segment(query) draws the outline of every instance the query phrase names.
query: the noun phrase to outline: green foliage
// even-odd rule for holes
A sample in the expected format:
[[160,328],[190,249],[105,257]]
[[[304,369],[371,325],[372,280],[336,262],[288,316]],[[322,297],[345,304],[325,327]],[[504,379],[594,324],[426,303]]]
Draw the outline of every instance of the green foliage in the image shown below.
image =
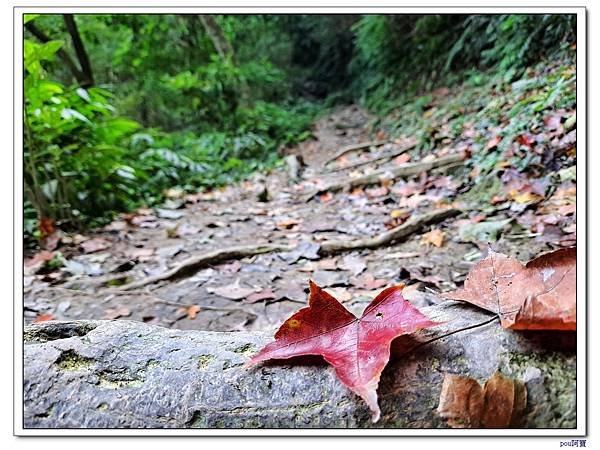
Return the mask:
[[370,15],[362,17],[354,26],[356,37],[356,54],[351,64],[355,78],[353,89],[362,93],[362,101],[373,109],[385,112],[406,98],[441,84],[449,85],[469,79],[472,84],[481,84],[481,71],[496,71],[506,82],[521,75],[526,67],[561,50],[573,40],[575,32],[575,15],[469,15],[382,16]]
[[[85,90],[77,85],[77,77],[64,54],[78,60],[61,15],[33,14],[25,16],[24,66],[25,70],[24,150],[25,164],[25,224],[27,236],[35,236],[37,219],[50,216],[64,229],[96,225],[109,219],[115,212],[161,201],[164,189],[176,186],[189,190],[224,184],[278,164],[280,149],[310,137],[310,123],[324,106],[360,100],[380,116],[392,113],[384,124],[392,135],[407,131],[421,139],[421,151],[430,149],[459,134],[468,117],[478,113],[481,126],[496,126],[505,105],[501,96],[490,103],[481,94],[492,86],[507,86],[511,81],[523,78],[511,88],[524,90],[521,99],[511,107],[506,135],[522,132],[524,115],[539,114],[550,106],[572,105],[574,76],[567,68],[558,75],[528,79],[525,68],[568,47],[574,36],[575,16],[551,15],[219,15],[214,18],[234,53],[221,57],[198,15],[157,14],[153,15],[101,14],[76,15],[75,19],[90,60],[96,85]],[[434,108],[436,96],[422,94],[443,84],[460,90],[443,111]],[[42,43],[30,27],[41,29],[52,40]],[[448,136],[440,137],[435,125],[445,120]]]
[[[295,144],[310,135],[309,127],[316,111],[313,106],[301,102],[294,105],[283,102],[279,105],[255,98],[271,86],[270,95],[276,95],[283,82],[283,74],[266,60],[256,60],[237,65],[230,59],[222,59],[208,51],[203,58],[189,58],[190,68],[176,72],[153,66],[160,58],[148,42],[117,47],[111,61],[123,62],[118,77],[136,74],[136,79],[118,87],[111,83],[87,89],[65,85],[73,81],[55,56],[67,41],[52,41],[42,44],[26,38],[24,47],[25,85],[25,231],[28,236],[36,235],[37,219],[44,217],[53,218],[64,230],[103,223],[116,212],[161,201],[164,189],[176,186],[191,190],[219,185],[239,179],[254,170],[268,168],[277,164],[279,147]],[[125,36],[128,25],[138,33],[183,32],[169,27],[182,20],[173,16],[153,17],[147,22],[134,17],[113,19],[101,15],[94,21],[85,15],[85,23],[98,33],[105,33],[109,25],[117,27],[116,33]],[[56,30],[60,23],[49,16],[33,19],[46,21],[49,29]],[[129,71],[124,62],[143,68],[141,73]],[[149,128],[141,124],[153,121],[156,114],[164,118],[156,120],[157,126]],[[100,52],[99,61],[110,55]],[[90,27],[81,27],[89,35]]]

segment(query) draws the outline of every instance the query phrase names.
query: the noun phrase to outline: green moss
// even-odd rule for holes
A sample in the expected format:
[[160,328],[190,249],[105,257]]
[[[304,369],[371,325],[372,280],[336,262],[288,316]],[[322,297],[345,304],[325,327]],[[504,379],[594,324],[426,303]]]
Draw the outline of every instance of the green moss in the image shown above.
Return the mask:
[[202,370],[206,368],[210,363],[216,359],[215,356],[211,355],[200,355],[198,359],[198,369]]
[[63,351],[59,357],[55,362],[60,369],[66,371],[80,371],[87,370],[95,363],[94,359],[90,358],[85,358],[78,354],[73,350],[66,350],[68,351]]
[[254,352],[255,350],[254,346],[251,344],[245,344],[245,345],[238,347],[235,349],[234,350],[235,353],[240,354],[249,354]]
[[[522,378],[528,368],[535,368],[540,369],[544,391],[544,399],[536,398],[539,403],[543,401],[547,414],[543,416],[537,416],[530,418],[534,426],[538,426],[562,428],[576,427],[576,381],[575,358],[569,358],[559,352],[525,355],[517,353],[507,353],[507,369],[513,377]],[[552,413],[552,417],[547,416]]]

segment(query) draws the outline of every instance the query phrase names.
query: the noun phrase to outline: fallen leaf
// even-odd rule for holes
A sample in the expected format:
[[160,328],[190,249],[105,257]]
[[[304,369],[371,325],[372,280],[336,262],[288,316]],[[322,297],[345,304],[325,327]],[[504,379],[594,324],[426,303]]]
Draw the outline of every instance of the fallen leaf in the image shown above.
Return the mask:
[[406,163],[410,161],[411,157],[411,155],[407,153],[404,153],[394,158],[393,163],[396,165],[401,165]]
[[366,191],[367,198],[371,199],[384,196],[389,194],[389,189],[384,186],[380,186],[375,188],[366,189],[365,193]]
[[406,218],[410,215],[410,211],[405,209],[395,209],[390,212],[390,217],[393,219]]
[[440,416],[445,419],[452,428],[514,428],[519,426],[526,406],[527,393],[523,381],[508,378],[497,372],[486,381],[483,388],[474,378],[447,373],[444,378],[439,404],[437,411]]
[[333,198],[333,194],[330,192],[326,192],[319,195],[319,200],[324,203],[326,203],[332,200]]
[[346,286],[348,283],[347,275],[342,272],[336,271],[318,270],[313,273],[312,279],[318,284],[323,287],[328,287],[339,286],[341,285]]
[[338,264],[338,267],[343,270],[346,270],[350,272],[355,276],[357,276],[363,272],[367,267],[364,261],[360,256],[356,255],[349,254],[349,255],[344,256]]
[[351,300],[352,298],[352,294],[346,289],[342,287],[330,287],[326,289],[325,288],[325,292],[332,296],[336,299],[341,303],[344,303]]
[[171,258],[175,256],[183,250],[183,244],[176,244],[178,245],[163,247],[161,247],[155,250],[158,257],[165,258]]
[[253,289],[240,286],[240,280],[238,279],[232,284],[231,284],[215,288],[207,288],[207,291],[232,300],[239,300],[247,297],[256,291]]
[[97,237],[86,241],[80,244],[80,246],[84,253],[91,253],[106,249],[111,246],[111,242],[101,237]]
[[57,252],[48,251],[44,250],[38,253],[31,258],[25,261],[24,265],[33,273],[41,267],[47,262],[51,261],[56,256]]
[[479,222],[468,225],[461,225],[459,229],[459,239],[464,242],[489,242],[496,241],[498,238],[500,233],[509,225],[512,220],[511,218],[504,220]]
[[487,142],[486,147],[489,150],[495,147],[497,147],[502,140],[503,139],[499,136],[494,136]]
[[242,266],[240,262],[236,260],[235,260],[230,263],[226,263],[216,266],[217,269],[221,272],[231,273],[235,273],[239,272]]
[[350,283],[356,287],[364,289],[371,290],[377,289],[382,287],[388,283],[388,280],[382,279],[375,279],[373,275],[368,273],[363,275],[360,277],[354,277],[350,278]]
[[264,290],[260,292],[256,292],[246,297],[244,301],[248,303],[255,303],[260,301],[265,300],[275,299],[276,297],[275,293],[273,291],[269,290]]
[[116,319],[120,317],[125,317],[130,316],[131,312],[130,309],[125,306],[121,306],[121,307],[114,309],[108,309],[106,310],[105,319],[109,319],[111,320]]
[[531,192],[526,192],[524,193],[519,194],[512,196],[511,195],[511,199],[516,202],[521,204],[537,202],[543,199],[543,197]]
[[175,237],[181,237],[189,235],[195,235],[199,233],[201,229],[199,226],[192,225],[183,223],[185,224],[183,224],[179,225],[176,230],[174,238]]
[[37,323],[54,320],[56,319],[54,315],[49,313],[45,313],[47,314],[41,314],[32,322]]
[[280,230],[288,230],[294,227],[294,226],[302,223],[302,221],[303,220],[290,218],[291,219],[285,219],[280,221],[276,223],[276,228]]
[[295,263],[297,261],[301,258],[312,260],[316,260],[320,258],[318,254],[319,248],[320,250],[320,245],[315,243],[303,241],[297,245],[294,249],[288,252],[284,252],[278,253],[278,256],[289,264]]
[[183,213],[179,211],[168,209],[157,209],[156,212],[157,216],[160,218],[171,220],[177,220],[183,217]]
[[133,259],[142,258],[147,258],[153,255],[154,255],[155,248],[148,248],[142,247],[144,248],[136,248],[130,249],[125,252],[126,256]]
[[439,248],[443,246],[444,238],[444,233],[439,229],[434,229],[422,235],[420,243],[422,245],[427,245],[431,244]]
[[55,223],[53,219],[46,217],[42,217],[39,222],[38,228],[40,233],[40,238],[43,240],[56,232]]
[[471,269],[465,281],[464,288],[443,294],[443,298],[465,301],[498,314],[503,327],[512,329],[545,330],[576,330],[576,295],[575,288],[576,266],[576,248],[572,247],[543,254],[524,265],[517,260],[490,249],[488,255]]
[[381,373],[390,359],[390,344],[396,337],[437,325],[421,313],[401,296],[402,286],[395,286],[384,290],[367,306],[360,319],[344,308],[339,301],[312,282],[310,282],[309,306],[298,311],[284,322],[275,335],[275,341],[269,344],[249,360],[247,364],[251,365],[270,359],[285,359],[302,355],[320,355],[335,368],[336,375],[350,389],[365,400],[372,412],[372,419],[375,423],[381,417],[376,393]]
[[187,316],[189,320],[194,320],[201,309],[201,307],[197,305],[191,305],[186,308],[186,310]]

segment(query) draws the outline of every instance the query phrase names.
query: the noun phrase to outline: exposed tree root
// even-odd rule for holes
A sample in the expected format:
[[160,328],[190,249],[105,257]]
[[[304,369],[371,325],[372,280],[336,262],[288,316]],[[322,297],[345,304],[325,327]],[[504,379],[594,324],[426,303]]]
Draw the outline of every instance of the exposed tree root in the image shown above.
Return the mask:
[[[196,256],[191,257],[183,261],[175,267],[163,273],[121,286],[117,290],[126,291],[138,288],[161,281],[182,277],[194,273],[201,268],[209,265],[231,260],[267,253],[289,251],[293,250],[294,246],[279,244],[261,244],[257,245],[239,246],[225,249],[212,251]],[[402,225],[376,236],[345,241],[341,240],[334,240],[325,242],[320,245],[319,255],[326,255],[361,249],[373,249],[393,242],[416,232],[424,226],[439,222],[445,219],[459,214],[460,210],[452,208],[445,208],[432,211],[418,216],[412,217]]]
[[385,144],[389,142],[388,140],[380,140],[376,141],[371,141],[355,144],[349,145],[344,147],[332,156],[332,157],[325,161],[323,165],[326,166],[331,162],[332,162],[344,155],[353,151],[359,150],[373,146],[380,146]]
[[319,253],[323,255],[339,253],[352,250],[377,248],[403,238],[416,232],[424,226],[442,221],[444,219],[458,215],[462,211],[452,208],[445,208],[432,211],[416,216],[411,217],[403,224],[397,227],[375,236],[371,237],[345,241],[330,241],[322,243]]
[[342,167],[338,167],[330,170],[324,173],[332,173],[347,170],[354,169],[360,167],[364,165],[376,163],[382,161],[391,159],[400,155],[410,150],[415,147],[418,143],[416,139],[403,145],[394,151],[388,152],[377,157],[368,160],[362,161],[349,165]]
[[164,280],[182,277],[195,272],[201,268],[213,264],[235,259],[241,259],[245,257],[266,253],[288,251],[292,250],[293,246],[278,244],[260,244],[254,245],[238,246],[212,251],[188,258],[173,268],[162,273],[134,282],[123,285],[118,288],[120,290],[128,290],[135,289]]
[[306,202],[310,200],[320,193],[329,191],[332,192],[366,185],[379,183],[382,179],[393,179],[413,175],[436,168],[458,163],[465,160],[465,154],[459,153],[445,156],[426,162],[422,162],[412,163],[392,168],[383,169],[364,176],[350,179],[345,179],[331,183],[308,194],[305,198]]

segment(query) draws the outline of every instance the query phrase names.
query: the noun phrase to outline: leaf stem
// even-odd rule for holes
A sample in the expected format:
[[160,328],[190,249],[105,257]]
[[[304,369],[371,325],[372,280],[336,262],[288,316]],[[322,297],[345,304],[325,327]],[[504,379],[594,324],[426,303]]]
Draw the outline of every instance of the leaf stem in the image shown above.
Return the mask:
[[401,354],[403,355],[408,354],[415,350],[433,342],[437,341],[455,334],[460,332],[484,326],[500,318],[497,314],[495,316],[483,322],[472,325],[458,329],[443,335],[435,337],[423,342],[416,345],[405,352]]

